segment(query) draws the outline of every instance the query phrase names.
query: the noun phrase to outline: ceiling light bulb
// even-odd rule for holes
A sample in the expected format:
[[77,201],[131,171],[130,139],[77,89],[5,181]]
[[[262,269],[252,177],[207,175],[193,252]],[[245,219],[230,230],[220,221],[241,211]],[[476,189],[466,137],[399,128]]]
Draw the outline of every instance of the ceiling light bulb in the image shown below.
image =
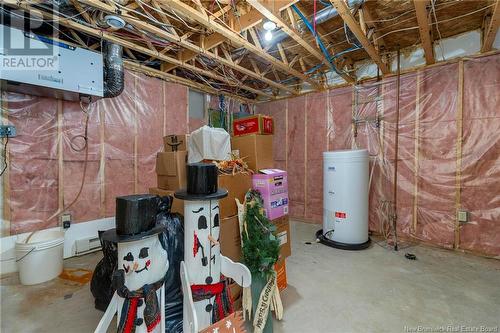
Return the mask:
[[276,24],[274,22],[270,21],[267,21],[263,24],[263,28],[268,31],[271,31],[275,29],[276,28]]
[[273,35],[271,31],[267,31],[264,36],[266,41],[271,41],[273,37]]

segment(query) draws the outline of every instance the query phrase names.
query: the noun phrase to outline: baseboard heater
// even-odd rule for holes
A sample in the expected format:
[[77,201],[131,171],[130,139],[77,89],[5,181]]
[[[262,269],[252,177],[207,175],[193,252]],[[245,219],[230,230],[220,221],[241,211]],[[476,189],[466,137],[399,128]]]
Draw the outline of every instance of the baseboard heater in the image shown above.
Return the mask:
[[100,237],[89,237],[87,238],[79,239],[75,241],[75,245],[76,255],[81,255],[89,253],[94,252],[101,249],[101,244],[99,238]]

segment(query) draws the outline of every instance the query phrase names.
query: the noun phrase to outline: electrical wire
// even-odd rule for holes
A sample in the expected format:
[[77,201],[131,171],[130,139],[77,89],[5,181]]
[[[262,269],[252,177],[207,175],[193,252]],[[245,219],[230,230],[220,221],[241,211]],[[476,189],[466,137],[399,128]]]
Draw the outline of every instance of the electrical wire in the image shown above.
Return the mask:
[[442,44],[442,37],[439,28],[438,20],[437,19],[436,12],[434,4],[435,4],[435,0],[431,0],[431,5],[434,18],[434,20],[436,23],[436,29],[438,33],[439,39],[439,45],[441,52],[443,61],[445,60],[444,51]]
[[[84,129],[85,136],[84,138],[85,144],[83,149],[77,151],[85,150],[85,154],[81,183],[78,191],[75,197],[69,204],[58,210],[53,214],[49,218],[45,219],[39,230],[44,229],[51,220],[61,213],[66,211],[70,209],[78,200],[83,190],[84,185],[87,171],[89,150],[88,139],[88,128],[91,108],[91,103],[85,108],[82,101],[80,99],[80,105],[81,109],[85,116]],[[32,232],[26,239],[25,243],[28,243],[29,241],[38,230]]]

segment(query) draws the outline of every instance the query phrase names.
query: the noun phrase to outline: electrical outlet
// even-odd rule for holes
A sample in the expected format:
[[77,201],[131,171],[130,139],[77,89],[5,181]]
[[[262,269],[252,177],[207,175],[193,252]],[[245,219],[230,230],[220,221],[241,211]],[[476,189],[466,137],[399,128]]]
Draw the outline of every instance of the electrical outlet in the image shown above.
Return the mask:
[[15,126],[11,125],[0,125],[0,138],[11,137],[15,137],[16,135],[16,130]]
[[70,228],[71,222],[71,214],[67,213],[61,216],[61,222],[63,229],[67,229]]
[[467,211],[459,210],[457,213],[457,218],[460,223],[465,223],[469,222],[469,212]]

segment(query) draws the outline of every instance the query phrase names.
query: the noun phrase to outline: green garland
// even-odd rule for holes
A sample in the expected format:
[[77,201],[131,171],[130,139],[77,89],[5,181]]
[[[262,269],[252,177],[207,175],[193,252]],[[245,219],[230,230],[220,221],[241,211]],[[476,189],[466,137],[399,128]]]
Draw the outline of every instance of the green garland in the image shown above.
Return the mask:
[[264,216],[263,205],[263,201],[260,192],[253,190],[249,190],[246,194],[245,199],[246,203],[244,220],[247,228],[242,233],[242,241],[243,245],[242,249],[244,262],[252,274],[260,274],[264,277],[267,277],[274,272],[274,265],[277,261],[279,256],[279,242],[275,236],[276,226],[270,223],[269,219]]

